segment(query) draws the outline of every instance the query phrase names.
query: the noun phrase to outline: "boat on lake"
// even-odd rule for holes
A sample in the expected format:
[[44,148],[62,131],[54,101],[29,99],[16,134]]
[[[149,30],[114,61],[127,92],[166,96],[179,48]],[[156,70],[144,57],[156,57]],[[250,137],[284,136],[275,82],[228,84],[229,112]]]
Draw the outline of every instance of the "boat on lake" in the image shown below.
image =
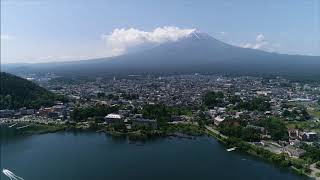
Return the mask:
[[236,150],[237,147],[235,147],[227,149],[228,153],[229,152]]

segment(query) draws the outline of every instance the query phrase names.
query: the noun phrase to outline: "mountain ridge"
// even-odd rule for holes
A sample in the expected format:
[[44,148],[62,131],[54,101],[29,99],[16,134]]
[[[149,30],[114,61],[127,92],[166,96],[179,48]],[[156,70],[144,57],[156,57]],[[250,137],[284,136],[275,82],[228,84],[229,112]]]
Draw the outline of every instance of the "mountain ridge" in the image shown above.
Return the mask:
[[53,105],[54,101],[58,99],[56,95],[32,82],[22,78],[5,72],[1,72],[0,75],[1,88],[0,95],[0,109],[15,109],[23,107],[32,108],[39,108],[42,106],[48,106]]
[[[320,76],[320,56],[314,56],[293,55],[273,53],[255,49],[243,48],[231,45],[218,40],[206,33],[194,32],[188,36],[175,41],[164,43],[146,50],[113,57],[59,63],[41,64],[25,65],[25,70],[32,72],[52,72],[63,75],[75,75],[79,74],[86,75],[93,75],[131,73],[187,73],[191,72],[214,73],[233,73],[241,75],[252,74],[293,75]],[[14,67],[7,71],[15,73]]]

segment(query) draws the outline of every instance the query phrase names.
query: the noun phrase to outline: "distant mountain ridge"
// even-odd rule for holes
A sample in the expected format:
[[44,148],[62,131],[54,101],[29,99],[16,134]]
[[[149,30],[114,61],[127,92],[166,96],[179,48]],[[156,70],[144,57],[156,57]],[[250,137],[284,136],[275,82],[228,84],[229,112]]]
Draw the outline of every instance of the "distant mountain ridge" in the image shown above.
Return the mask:
[[22,68],[18,66],[4,69],[10,72],[17,73],[17,71],[44,72],[53,72],[62,75],[106,75],[123,73],[127,74],[136,73],[189,73],[193,72],[208,73],[218,73],[248,75],[259,75],[263,74],[268,75],[304,76],[310,78],[320,76],[320,56],[311,56],[291,55],[272,53],[254,49],[245,48],[229,45],[214,38],[207,34],[198,32],[194,32],[187,37],[173,42],[168,42],[146,50],[114,57],[72,62],[25,65]]
[[0,109],[15,109],[23,107],[32,108],[39,108],[42,106],[48,106],[53,105],[53,101],[57,99],[56,95],[32,82],[5,72],[1,72],[0,75],[1,88],[0,89]]

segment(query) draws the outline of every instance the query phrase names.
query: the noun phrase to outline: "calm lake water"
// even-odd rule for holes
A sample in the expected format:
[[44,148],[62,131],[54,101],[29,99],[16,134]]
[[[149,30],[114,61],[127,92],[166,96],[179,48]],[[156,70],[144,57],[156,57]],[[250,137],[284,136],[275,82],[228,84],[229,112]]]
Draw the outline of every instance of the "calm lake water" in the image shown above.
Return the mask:
[[[225,179],[230,180],[241,179],[246,180],[273,179],[285,180],[306,179],[305,177],[297,176],[287,170],[282,170],[275,167],[271,164],[238,152],[227,152],[224,147],[213,138],[205,137],[190,139],[164,138],[137,144],[133,144],[124,139],[115,139],[102,133],[78,133],[62,132],[57,133],[14,138],[9,138],[1,137],[1,169],[6,168],[27,180],[126,180],[130,179],[149,180],[192,180],[197,179],[202,180]],[[9,179],[2,174],[0,179],[5,180]]]

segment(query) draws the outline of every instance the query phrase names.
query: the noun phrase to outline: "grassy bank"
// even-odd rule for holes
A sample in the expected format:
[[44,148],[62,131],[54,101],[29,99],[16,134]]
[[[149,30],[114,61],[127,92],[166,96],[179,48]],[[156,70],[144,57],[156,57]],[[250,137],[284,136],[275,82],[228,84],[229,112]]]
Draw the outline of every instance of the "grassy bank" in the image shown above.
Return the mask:
[[18,130],[22,132],[21,133],[30,135],[33,134],[39,134],[52,133],[64,130],[68,127],[65,125],[55,125],[39,124],[28,124],[31,126]]
[[69,127],[65,125],[51,124],[47,124],[29,123],[20,123],[18,124],[10,127],[9,125],[2,125],[1,128],[1,137],[5,137],[3,138],[10,137],[21,136],[37,134],[53,133],[55,132],[62,131],[68,128]]

